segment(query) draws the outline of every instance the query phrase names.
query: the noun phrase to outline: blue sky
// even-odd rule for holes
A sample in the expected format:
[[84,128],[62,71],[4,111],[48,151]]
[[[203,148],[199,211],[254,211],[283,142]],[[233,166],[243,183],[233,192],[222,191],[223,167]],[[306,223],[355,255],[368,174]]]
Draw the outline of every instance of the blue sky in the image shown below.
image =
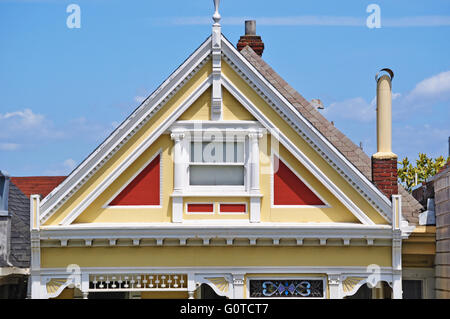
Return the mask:
[[[71,0],[0,0],[0,168],[15,176],[48,175],[66,175],[99,145],[140,103],[210,35],[213,9],[212,0],[168,1]],[[293,1],[221,0],[222,32],[234,44],[244,32],[244,20],[250,18],[257,20],[257,33],[262,36],[266,47],[263,57],[270,65],[308,100],[320,98],[325,106],[324,115],[357,144],[361,141],[366,154],[371,155],[376,150],[375,75],[380,68],[388,67],[394,70],[393,133],[393,149],[401,157],[417,158],[417,152],[424,152],[432,156],[448,155],[447,139],[450,134],[450,2],[446,0],[412,1],[395,0],[383,1],[335,1],[329,0]],[[369,29],[365,24],[368,4],[377,4],[381,9],[381,29]],[[81,7],[81,29],[70,29],[66,27],[67,6],[73,3]]]

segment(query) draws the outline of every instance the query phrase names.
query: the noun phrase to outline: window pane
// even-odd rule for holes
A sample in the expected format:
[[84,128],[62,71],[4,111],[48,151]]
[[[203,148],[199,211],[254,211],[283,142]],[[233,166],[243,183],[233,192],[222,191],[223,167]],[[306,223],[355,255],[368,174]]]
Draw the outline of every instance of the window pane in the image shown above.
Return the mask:
[[190,165],[190,185],[244,185],[244,167],[240,166],[202,166]]
[[204,163],[221,163],[225,162],[230,163],[244,163],[244,142],[191,142],[191,151],[190,158],[191,162]]

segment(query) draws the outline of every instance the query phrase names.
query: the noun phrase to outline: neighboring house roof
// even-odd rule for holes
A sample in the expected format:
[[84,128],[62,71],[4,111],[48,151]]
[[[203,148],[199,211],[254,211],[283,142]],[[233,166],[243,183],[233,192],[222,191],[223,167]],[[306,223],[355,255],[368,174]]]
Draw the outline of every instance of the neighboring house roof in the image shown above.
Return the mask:
[[31,256],[30,249],[30,228],[29,224],[30,220],[30,202],[28,198],[14,183],[10,183],[9,194],[8,210],[11,217],[10,249],[9,261],[13,266],[21,268],[29,268]]
[[[247,46],[241,51],[241,53],[282,95],[318,130],[367,178],[372,181],[371,170],[371,160],[367,154],[363,152],[361,148],[356,145],[332,124],[310,103],[284,80],[257,54],[253,51],[251,47]],[[418,214],[423,210],[423,206],[399,184],[399,194],[402,195],[402,212],[405,219],[409,222],[414,224],[418,224]]]
[[15,184],[28,198],[30,195],[37,194],[41,195],[43,199],[67,177],[65,176],[38,176],[34,177],[11,177],[11,182]]

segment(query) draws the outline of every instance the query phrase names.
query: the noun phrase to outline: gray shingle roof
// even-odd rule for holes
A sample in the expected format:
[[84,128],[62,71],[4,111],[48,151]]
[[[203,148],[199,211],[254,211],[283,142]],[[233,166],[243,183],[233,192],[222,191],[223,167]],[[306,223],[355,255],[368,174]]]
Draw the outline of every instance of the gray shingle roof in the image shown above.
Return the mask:
[[[245,48],[240,51],[243,56],[274,86],[305,118],[319,130],[321,134],[329,140],[370,182],[372,180],[371,171],[371,159],[362,149],[355,144],[326,119],[319,111],[284,80],[258,55],[247,45]],[[399,184],[399,194],[402,195],[402,209],[403,215],[407,221],[413,224],[418,224],[418,214],[423,210],[423,206]]]
[[15,266],[21,268],[29,268],[31,256],[30,243],[30,205],[29,198],[24,194],[12,183],[10,183],[9,198],[9,212],[11,216],[11,222],[10,253],[9,262]]

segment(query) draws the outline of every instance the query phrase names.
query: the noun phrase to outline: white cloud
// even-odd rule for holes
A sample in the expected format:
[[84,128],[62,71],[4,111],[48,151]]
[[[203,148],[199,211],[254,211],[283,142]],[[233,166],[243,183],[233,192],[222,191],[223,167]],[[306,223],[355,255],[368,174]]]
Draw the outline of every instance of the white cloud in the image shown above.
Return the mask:
[[[401,158],[407,156],[411,159],[416,159],[419,152],[425,153],[434,157],[448,155],[448,144],[447,140],[450,135],[450,127],[445,119],[448,118],[448,109],[441,102],[450,102],[450,71],[445,71],[418,82],[411,91],[404,93],[393,93],[393,151]],[[357,97],[332,103],[321,112],[328,120],[337,122],[340,129],[355,141],[364,140],[364,149],[370,156],[376,149],[376,132],[374,128],[376,121],[376,97],[369,101],[361,97]],[[430,113],[435,110],[440,113]]]
[[332,103],[322,111],[323,115],[327,117],[331,121],[340,119],[345,120],[352,120],[360,122],[369,122],[375,120],[376,114],[374,105],[374,101],[368,103],[364,98],[360,97],[355,97],[357,98],[348,99],[341,102],[336,102]]
[[[393,120],[407,116],[413,116],[415,111],[426,108],[429,110],[438,102],[443,101],[450,101],[450,71],[445,71],[425,79],[416,84],[413,90],[404,94],[396,92],[392,93],[393,109]],[[376,95],[370,103],[361,97],[352,98],[342,101],[333,102],[329,106],[325,106],[325,109],[321,112],[330,120],[352,120],[363,123],[367,122],[374,121],[376,117]]]
[[44,116],[39,114],[35,114],[31,109],[24,109],[26,110],[7,113],[1,114],[0,112],[0,120],[8,120],[13,121],[24,128],[25,129],[30,127],[37,126],[42,124],[44,120]]
[[20,145],[15,143],[0,143],[0,150],[5,151],[14,151],[19,149],[20,147]]
[[63,132],[55,129],[52,122],[47,119],[44,115],[34,113],[31,109],[27,109],[4,113],[0,113],[0,141],[9,140],[15,143],[24,144],[20,142],[37,142],[43,139],[54,138],[59,138],[63,136]]
[[433,76],[429,78],[425,79],[417,84],[415,88],[410,92],[410,98],[415,98],[420,97],[434,99],[440,99],[450,97],[450,71],[446,71]]

